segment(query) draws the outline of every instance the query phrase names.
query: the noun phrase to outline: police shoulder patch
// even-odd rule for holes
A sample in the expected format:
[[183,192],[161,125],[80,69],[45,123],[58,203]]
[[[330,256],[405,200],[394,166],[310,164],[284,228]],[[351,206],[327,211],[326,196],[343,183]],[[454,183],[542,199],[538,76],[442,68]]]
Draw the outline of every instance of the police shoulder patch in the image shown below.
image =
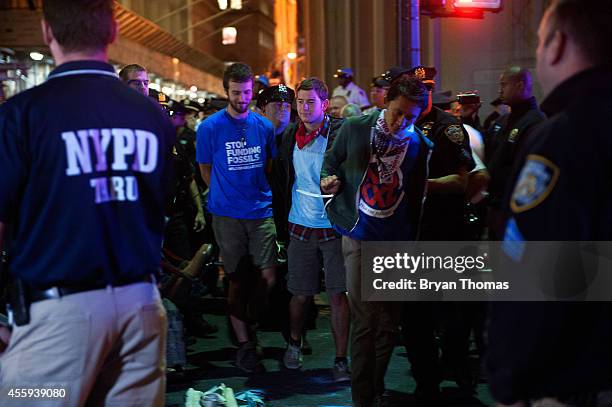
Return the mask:
[[519,133],[519,129],[517,128],[515,128],[510,131],[507,141],[511,143],[515,143]]
[[430,136],[430,133],[433,126],[434,122],[424,122],[420,127],[425,136],[428,137]]
[[527,156],[526,161],[521,171],[510,201],[511,210],[515,213],[520,213],[526,211],[535,207],[545,200],[554,188],[560,174],[560,170],[558,166],[546,158],[539,155],[532,154]]
[[449,125],[445,130],[445,135],[446,135],[448,139],[457,144],[462,144],[464,140],[464,135],[463,128],[459,125]]

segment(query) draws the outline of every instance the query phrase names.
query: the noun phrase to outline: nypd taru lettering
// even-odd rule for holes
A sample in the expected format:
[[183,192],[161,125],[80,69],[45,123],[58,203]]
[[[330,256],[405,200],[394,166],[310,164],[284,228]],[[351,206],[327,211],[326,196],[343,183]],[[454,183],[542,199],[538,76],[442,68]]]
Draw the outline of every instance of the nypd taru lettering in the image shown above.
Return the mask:
[[[105,173],[126,171],[148,173],[155,171],[158,159],[158,140],[155,134],[145,130],[118,128],[110,129],[86,129],[62,132],[61,137],[65,144],[67,165],[66,176],[75,176],[105,172]],[[89,183],[95,194],[95,203],[99,204],[111,201],[138,201],[138,186],[136,177],[132,175],[122,176],[117,175],[111,176],[91,178]],[[112,157],[112,162],[107,161],[107,157]]]

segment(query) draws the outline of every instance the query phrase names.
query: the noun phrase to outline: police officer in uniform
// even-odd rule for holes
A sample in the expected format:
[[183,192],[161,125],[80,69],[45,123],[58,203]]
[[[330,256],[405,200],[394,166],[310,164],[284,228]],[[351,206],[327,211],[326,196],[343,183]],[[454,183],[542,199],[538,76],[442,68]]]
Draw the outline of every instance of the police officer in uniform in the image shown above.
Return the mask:
[[353,81],[354,74],[352,68],[339,68],[333,77],[338,78],[340,85],[333,90],[332,97],[343,96],[347,99],[348,103],[352,103],[364,108],[370,105],[365,91],[355,84]]
[[0,106],[0,245],[9,222],[13,233],[8,237],[9,269],[16,281],[12,294],[13,329],[8,348],[0,359],[0,380],[4,399],[10,387],[58,389],[53,405],[164,405],[164,359],[166,320],[154,277],[158,270],[163,229],[163,212],[171,167],[168,160],[174,140],[174,131],[167,117],[153,101],[122,83],[107,60],[107,48],[117,35],[112,1],[45,0],[43,4],[42,31],[57,65],[44,84],[18,94]]
[[[597,0],[558,0],[553,2],[542,19],[538,33],[537,72],[545,97],[540,107],[549,118],[538,126],[518,158],[519,169],[517,181],[509,190],[509,202],[505,205],[507,217],[504,239],[507,258],[517,270],[527,264],[532,257],[544,258],[552,254],[542,249],[532,251],[533,241],[575,242],[580,241],[602,241],[599,246],[609,250],[609,243],[612,239],[612,192],[609,186],[612,157],[612,139],[605,118],[612,117],[612,103],[608,97],[612,92],[612,24],[612,2]],[[599,407],[612,405],[612,304],[608,302],[548,302],[542,303],[524,302],[492,303],[489,331],[489,350],[487,366],[491,394],[502,406],[562,406]],[[566,257],[566,251],[560,251],[555,274],[566,280],[575,280],[579,271],[573,256]],[[565,249],[576,245],[563,243]]]
[[363,110],[363,114],[365,115],[377,112],[385,107],[385,98],[390,85],[388,81],[382,76],[374,77],[370,86],[370,90],[371,106]]
[[486,138],[489,142],[488,147],[486,164],[491,176],[491,180],[488,188],[489,196],[489,208],[488,219],[490,240],[499,240],[503,237],[500,223],[504,221],[501,208],[503,200],[503,196],[508,183],[512,182],[510,178],[513,165],[521,144],[529,134],[532,128],[543,120],[544,116],[537,106],[536,100],[532,93],[532,82],[531,73],[526,69],[518,67],[511,67],[500,76],[500,101],[511,107],[511,113],[498,118],[491,127]]

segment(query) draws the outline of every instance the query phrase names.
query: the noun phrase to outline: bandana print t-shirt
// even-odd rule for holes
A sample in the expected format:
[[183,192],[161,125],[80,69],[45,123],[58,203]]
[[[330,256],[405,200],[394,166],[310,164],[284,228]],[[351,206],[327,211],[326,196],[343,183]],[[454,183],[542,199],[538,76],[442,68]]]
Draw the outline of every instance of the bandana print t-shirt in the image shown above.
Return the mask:
[[408,131],[410,139],[403,161],[397,170],[392,173],[390,182],[383,182],[379,176],[379,161],[376,156],[372,155],[363,181],[358,191],[358,205],[359,219],[357,225],[350,233],[342,233],[356,240],[371,241],[397,241],[410,240],[411,231],[414,226],[410,224],[406,195],[404,191],[409,178],[409,174],[413,167],[419,151],[420,140],[416,133]]

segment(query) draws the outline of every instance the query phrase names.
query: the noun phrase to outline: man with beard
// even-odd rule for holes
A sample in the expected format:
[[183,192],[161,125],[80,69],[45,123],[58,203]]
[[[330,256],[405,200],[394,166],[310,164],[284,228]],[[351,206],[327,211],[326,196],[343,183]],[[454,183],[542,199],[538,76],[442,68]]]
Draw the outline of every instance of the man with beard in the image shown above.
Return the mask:
[[[210,116],[198,127],[196,153],[202,177],[209,187],[208,209],[213,216],[213,228],[229,282],[228,303],[231,323],[239,345],[236,361],[237,366],[247,372],[254,372],[260,365],[256,350],[256,336],[251,324],[261,316],[267,301],[267,292],[274,285],[276,260],[276,235],[272,209],[272,192],[266,176],[276,152],[273,127],[269,120],[247,109],[253,97],[253,73],[250,67],[243,63],[234,63],[224,71],[223,83],[229,102],[228,107]],[[247,307],[249,300],[254,300],[253,306]]]

